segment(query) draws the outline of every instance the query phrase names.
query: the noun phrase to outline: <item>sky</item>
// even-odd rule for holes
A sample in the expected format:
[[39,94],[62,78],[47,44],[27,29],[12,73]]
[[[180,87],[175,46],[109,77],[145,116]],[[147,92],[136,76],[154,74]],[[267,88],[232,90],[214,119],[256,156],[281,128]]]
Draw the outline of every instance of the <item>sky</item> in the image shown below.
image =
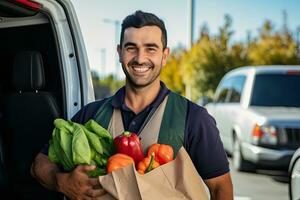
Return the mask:
[[[93,0],[71,0],[75,8],[86,47],[91,69],[97,71],[101,77],[110,73],[117,73],[120,78],[124,78],[120,65],[116,65],[117,61],[116,46],[119,41],[120,24],[125,17],[137,10],[154,13],[159,17],[164,20],[168,34],[168,45],[173,51],[178,45],[188,49],[190,42],[189,15],[190,12],[189,5],[190,0]],[[247,32],[251,31],[251,35],[255,36],[258,32],[258,28],[262,26],[263,22],[267,19],[272,21],[277,30],[283,25],[283,9],[288,13],[287,23],[291,30],[295,31],[297,27],[300,27],[300,0],[195,0],[194,15],[194,36],[193,40],[196,40],[201,26],[205,23],[208,25],[210,33],[216,34],[219,28],[224,22],[224,15],[229,14],[233,19],[232,29],[234,30],[233,41],[244,41],[247,36]]]

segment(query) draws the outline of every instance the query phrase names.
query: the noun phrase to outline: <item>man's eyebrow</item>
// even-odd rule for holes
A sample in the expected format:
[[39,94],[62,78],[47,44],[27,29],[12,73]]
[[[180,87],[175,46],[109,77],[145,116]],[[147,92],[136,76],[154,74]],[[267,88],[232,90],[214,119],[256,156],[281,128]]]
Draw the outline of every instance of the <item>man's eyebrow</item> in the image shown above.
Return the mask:
[[148,43],[144,45],[147,47],[152,47],[159,48],[159,46],[155,43]]
[[[153,47],[158,48],[160,47],[155,43],[147,43],[143,46],[149,47]],[[133,46],[137,46],[137,44],[132,42],[128,42],[124,44],[124,47]]]
[[133,46],[138,46],[134,43],[132,42],[128,42],[124,44],[124,47]]

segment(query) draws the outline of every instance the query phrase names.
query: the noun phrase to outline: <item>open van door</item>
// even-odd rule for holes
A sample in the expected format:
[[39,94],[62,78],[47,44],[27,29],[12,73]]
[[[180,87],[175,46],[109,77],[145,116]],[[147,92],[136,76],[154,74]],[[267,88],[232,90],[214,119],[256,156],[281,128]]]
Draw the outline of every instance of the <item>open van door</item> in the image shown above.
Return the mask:
[[0,142],[0,192],[2,197],[6,192],[12,199],[61,199],[61,195],[46,190],[33,179],[30,174],[30,165],[37,154],[50,139],[53,128],[53,120],[58,117],[69,119],[83,106],[94,99],[94,94],[89,66],[84,43],[74,8],[69,0],[0,0]]

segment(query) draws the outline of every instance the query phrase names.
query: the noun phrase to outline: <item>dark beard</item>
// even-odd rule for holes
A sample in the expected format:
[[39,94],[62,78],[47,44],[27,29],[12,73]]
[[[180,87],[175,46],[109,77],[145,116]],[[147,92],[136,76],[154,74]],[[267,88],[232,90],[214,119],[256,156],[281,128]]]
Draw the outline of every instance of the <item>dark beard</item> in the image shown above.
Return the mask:
[[130,60],[132,61],[129,61],[128,66],[132,67],[139,66],[146,66],[152,68],[154,68],[154,64],[151,62],[138,63],[138,62],[134,60]]
[[160,75],[162,68],[161,66],[159,73],[157,73],[157,75],[152,79],[148,82],[144,84],[136,84],[136,83],[130,75],[126,70],[126,69],[122,63],[122,68],[124,73],[126,77],[126,81],[127,81],[129,85],[133,86],[133,87],[138,89],[141,88],[146,87],[152,84]]

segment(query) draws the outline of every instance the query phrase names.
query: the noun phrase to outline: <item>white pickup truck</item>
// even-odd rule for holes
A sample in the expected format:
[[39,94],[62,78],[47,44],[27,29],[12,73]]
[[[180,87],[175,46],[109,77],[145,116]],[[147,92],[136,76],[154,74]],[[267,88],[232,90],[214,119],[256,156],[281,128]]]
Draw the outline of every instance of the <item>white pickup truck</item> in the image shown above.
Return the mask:
[[242,171],[254,171],[256,167],[286,169],[293,154],[300,145],[300,66],[261,66],[251,67],[238,68],[226,74],[221,81],[216,91],[213,102],[206,105],[208,112],[215,118],[225,150],[233,156],[233,164],[236,169]]

